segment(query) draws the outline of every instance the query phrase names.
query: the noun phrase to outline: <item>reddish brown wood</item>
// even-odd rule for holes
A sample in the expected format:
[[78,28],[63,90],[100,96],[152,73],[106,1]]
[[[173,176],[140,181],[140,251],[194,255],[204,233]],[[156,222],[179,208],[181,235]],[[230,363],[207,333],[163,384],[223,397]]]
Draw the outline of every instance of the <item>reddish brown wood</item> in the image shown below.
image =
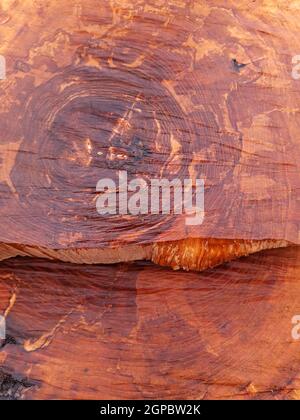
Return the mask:
[[[99,262],[151,258],[176,267],[176,257],[171,262],[162,245],[154,259],[152,244],[195,238],[226,240],[278,240],[277,246],[291,242],[299,245],[299,126],[299,82],[291,77],[292,57],[300,52],[300,8],[295,2],[269,0],[259,4],[247,1],[147,0],[99,0],[58,1],[8,0],[0,3],[0,52],[7,60],[7,79],[0,83],[0,237],[2,258],[16,254],[41,255],[77,262]],[[115,179],[120,169],[127,170],[132,178],[140,176],[147,180],[154,177],[205,179],[206,216],[202,226],[189,227],[182,216],[100,217],[96,211],[96,185],[99,178],[109,177]],[[208,265],[192,260],[179,266],[202,268]],[[261,248],[262,242],[254,242],[251,252]],[[226,250],[222,260],[227,260],[231,254]],[[108,251],[100,256],[95,250]]]
[[298,399],[300,395],[299,373],[300,369],[300,342],[292,339],[292,316],[300,314],[300,248],[290,248],[263,252],[202,273],[175,272],[146,263],[108,266],[82,266],[37,260],[17,259],[0,263],[0,314],[7,313],[8,338],[0,352],[0,394],[2,398],[48,399],[57,398],[119,399],[124,398],[195,398]]

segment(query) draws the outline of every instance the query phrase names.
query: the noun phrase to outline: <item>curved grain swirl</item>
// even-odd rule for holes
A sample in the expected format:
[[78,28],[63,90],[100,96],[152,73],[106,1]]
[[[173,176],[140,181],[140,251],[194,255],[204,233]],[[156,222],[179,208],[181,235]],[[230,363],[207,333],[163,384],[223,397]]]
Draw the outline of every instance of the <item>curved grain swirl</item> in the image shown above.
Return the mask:
[[[293,95],[296,81],[291,78],[288,55],[293,53],[290,42],[297,32],[298,25],[294,10],[271,1],[257,8],[244,2],[237,6],[233,3],[168,1],[106,0],[99,5],[95,0],[58,3],[52,0],[42,3],[27,0],[20,2],[5,2],[1,9],[0,34],[4,40],[2,53],[7,57],[7,78],[1,85],[0,125],[1,133],[0,156],[0,238],[3,258],[12,255],[46,255],[50,258],[84,262],[112,262],[145,258],[175,267],[202,268],[265,248],[299,243],[299,158],[297,99]],[[184,215],[98,216],[96,209],[96,183],[103,178],[117,179],[118,170],[126,170],[131,178],[138,176],[148,181],[153,178],[205,179],[205,218],[202,226],[186,226]],[[199,260],[208,242],[211,246],[212,261],[209,253]],[[171,244],[172,252],[166,251]]]

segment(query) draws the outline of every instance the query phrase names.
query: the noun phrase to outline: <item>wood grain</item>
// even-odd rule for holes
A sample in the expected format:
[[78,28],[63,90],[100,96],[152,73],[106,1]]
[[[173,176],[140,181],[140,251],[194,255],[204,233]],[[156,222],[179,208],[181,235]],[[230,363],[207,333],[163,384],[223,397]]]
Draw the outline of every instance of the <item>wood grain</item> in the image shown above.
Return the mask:
[[[176,266],[176,261],[163,254],[167,246],[164,242],[199,240],[220,240],[215,249],[222,248],[223,241],[254,241],[246,253],[253,252],[277,240],[276,246],[299,243],[299,127],[299,82],[291,78],[292,57],[300,52],[300,6],[295,2],[265,0],[259,3],[246,1],[118,0],[44,0],[4,0],[0,9],[0,52],[7,60],[7,79],[0,83],[0,226],[1,258],[16,255],[42,255],[77,262],[114,262],[132,259],[151,259]],[[96,213],[96,183],[101,178],[116,178],[119,170],[126,170],[132,179],[138,176],[148,180],[155,178],[205,179],[205,220],[201,226],[186,226],[184,214],[102,217]],[[201,268],[211,265],[187,261],[182,253],[178,257],[181,266]],[[232,255],[226,251],[221,263]]]
[[0,396],[5,399],[82,399],[130,399],[134,398],[169,399],[226,399],[298,399],[300,395],[299,373],[300,369],[300,342],[292,339],[292,318],[300,313],[300,250],[296,247],[279,250],[270,250],[200,273],[176,272],[146,263],[99,266],[76,265],[22,258],[2,262],[0,266],[0,314],[6,313],[8,339],[3,343],[0,353]]

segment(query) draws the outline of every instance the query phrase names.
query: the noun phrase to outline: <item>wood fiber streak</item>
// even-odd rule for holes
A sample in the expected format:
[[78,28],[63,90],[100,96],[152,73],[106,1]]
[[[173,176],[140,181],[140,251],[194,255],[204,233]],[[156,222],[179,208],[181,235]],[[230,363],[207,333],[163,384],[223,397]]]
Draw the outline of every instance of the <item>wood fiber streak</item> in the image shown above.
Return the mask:
[[292,339],[292,318],[300,312],[300,251],[298,247],[272,250],[234,261],[220,267],[200,273],[177,272],[147,263],[91,266],[60,263],[37,259],[16,259],[2,262],[0,266],[0,314],[6,313],[7,337],[0,351],[0,397],[16,399],[86,399],[133,399],[137,398],[166,399],[238,398],[245,399],[299,399],[300,342]]
[[[220,240],[215,249],[223,249],[224,258],[216,257],[216,263],[263,248],[299,243],[299,178],[300,142],[299,81],[291,78],[292,57],[300,52],[300,7],[297,2],[265,0],[258,2],[222,0],[187,1],[177,0],[75,0],[4,0],[0,6],[0,52],[7,60],[7,79],[0,82],[0,228],[1,257],[36,254],[73,262],[114,262],[138,259],[149,259],[176,267],[201,269],[213,265],[214,259],[206,254],[201,262],[193,249],[193,259],[184,255],[186,244]],[[187,226],[185,215],[99,216],[96,210],[96,183],[101,178],[117,179],[119,170],[127,171],[130,178],[141,177],[147,181],[153,178],[205,179],[205,216],[203,225]],[[173,258],[163,254],[171,242]],[[228,244],[228,249],[222,248],[225,240]],[[177,256],[174,249],[182,249]]]

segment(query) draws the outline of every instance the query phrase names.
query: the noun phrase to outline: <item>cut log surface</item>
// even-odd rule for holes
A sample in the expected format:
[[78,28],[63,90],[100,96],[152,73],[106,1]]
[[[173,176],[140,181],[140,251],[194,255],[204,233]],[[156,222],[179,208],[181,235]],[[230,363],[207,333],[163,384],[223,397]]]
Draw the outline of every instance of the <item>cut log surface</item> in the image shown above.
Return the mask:
[[6,314],[7,338],[0,351],[0,398],[23,399],[83,399],[133,399],[137,398],[164,399],[240,398],[253,399],[299,399],[300,395],[300,341],[292,338],[293,317],[300,314],[300,247],[265,251],[201,273],[176,272],[144,262],[108,266],[98,265],[76,265],[36,259],[20,258],[2,262],[0,266],[0,315]]
[[[0,7],[0,52],[6,59],[6,80],[0,81],[0,253],[2,259],[16,255],[42,256],[67,261],[90,263],[148,259],[175,267],[201,269],[265,248],[299,244],[299,182],[300,142],[299,81],[292,78],[292,57],[300,53],[300,8],[299,3],[273,0],[259,2],[220,0],[203,1],[159,0],[71,0],[19,1],[4,0]],[[96,186],[99,179],[108,178],[117,181],[120,170],[127,171],[129,180],[142,177],[148,184],[153,179],[202,179],[205,183],[205,217],[202,225],[190,226],[186,224],[186,215],[98,215]]]

